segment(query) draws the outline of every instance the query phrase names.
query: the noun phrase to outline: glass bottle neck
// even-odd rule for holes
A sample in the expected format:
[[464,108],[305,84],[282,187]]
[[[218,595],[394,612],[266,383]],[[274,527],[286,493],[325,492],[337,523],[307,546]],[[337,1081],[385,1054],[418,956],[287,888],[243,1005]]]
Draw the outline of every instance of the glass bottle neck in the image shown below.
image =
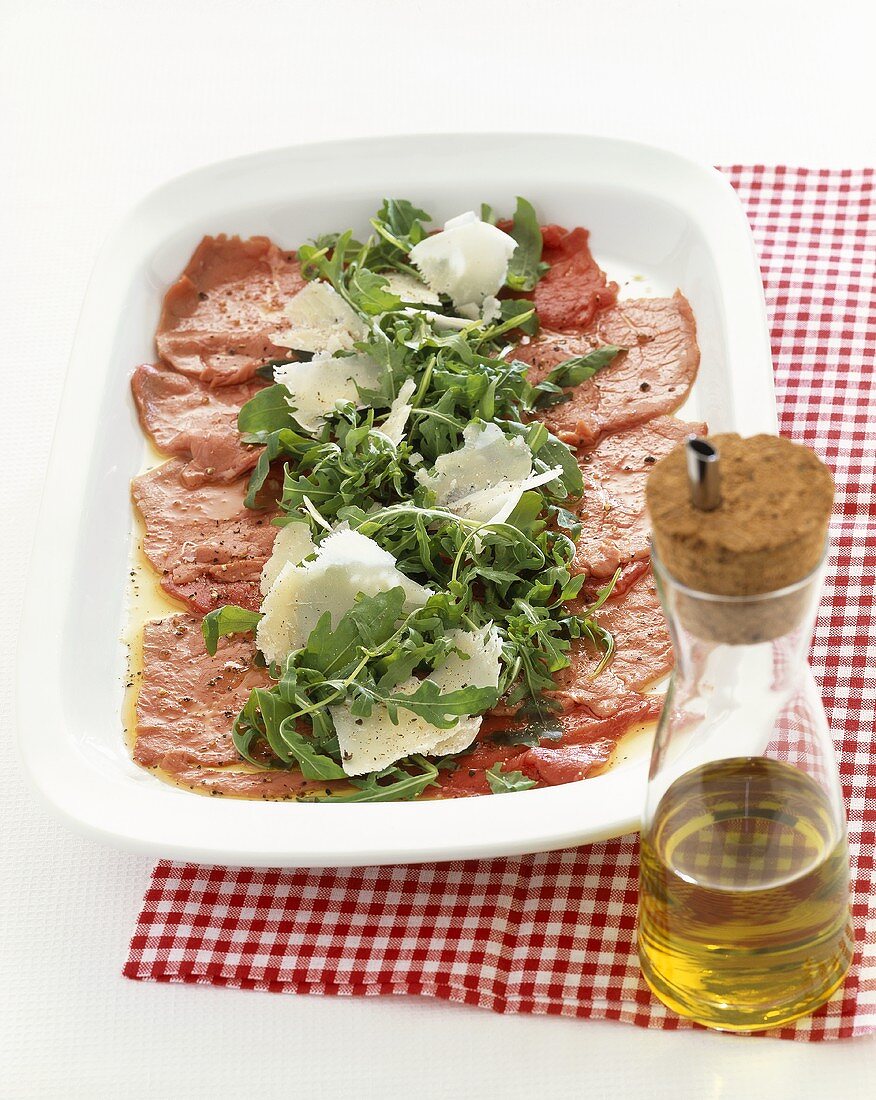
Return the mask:
[[807,669],[807,657],[823,582],[824,562],[811,574],[796,584],[775,592],[751,596],[724,596],[694,591],[682,585],[666,571],[657,557],[653,555],[654,570],[661,601],[666,613],[676,653],[676,683],[700,680],[710,665],[719,664],[757,674],[757,682],[766,681],[771,691],[792,687]]
[[652,783],[660,773],[654,794],[683,772],[721,758],[770,756],[810,768],[806,761],[815,755],[824,762],[831,747],[822,709],[807,658],[823,577],[822,566],[799,583],[776,592],[750,597],[724,597],[693,591],[676,582],[655,557],[654,568],[661,600],[667,615],[676,655],[676,666],[655,743],[651,772]]

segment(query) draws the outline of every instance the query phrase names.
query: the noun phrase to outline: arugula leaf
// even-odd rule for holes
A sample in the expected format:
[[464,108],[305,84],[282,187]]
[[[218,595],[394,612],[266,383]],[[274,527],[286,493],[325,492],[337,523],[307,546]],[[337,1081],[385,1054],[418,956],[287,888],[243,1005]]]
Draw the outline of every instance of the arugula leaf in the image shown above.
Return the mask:
[[237,749],[244,758],[259,767],[265,767],[265,760],[255,752],[255,746],[260,742],[265,742],[273,755],[287,766],[297,764],[305,779],[323,781],[347,778],[342,768],[334,759],[319,752],[319,744],[315,738],[304,736],[295,729],[293,715],[294,705],[272,690],[257,688],[251,692],[246,704],[234,722],[232,734]]
[[568,446],[552,435],[538,450],[538,458],[549,468],[560,466],[562,470],[559,478],[569,496],[578,497],[583,491],[583,474],[574,454]]
[[[359,788],[354,794],[347,794],[316,796],[302,796],[301,801],[328,803],[379,802],[387,801],[410,800],[418,797],[426,788],[434,783],[438,776],[438,768],[420,755],[416,755],[398,765],[377,773],[372,773],[362,780],[350,780],[351,784]],[[412,766],[420,770],[412,772],[408,771]]]
[[587,608],[585,614],[589,617],[601,608],[612,593],[621,575],[622,571],[620,565],[616,570],[611,579],[598,591],[595,599]]
[[[281,506],[288,512],[300,509],[307,497],[328,520],[334,518],[344,506],[368,499],[377,504],[389,503],[410,496],[415,486],[411,446],[405,443],[396,446],[379,431],[373,429],[373,409],[369,409],[363,423],[355,411],[348,418],[343,417],[335,423],[337,441],[318,445],[309,444],[302,452],[294,439],[286,443],[286,437],[278,432],[276,441],[282,452],[297,456],[299,461],[285,471]],[[267,475],[277,451],[270,436],[267,442],[268,453],[263,467],[257,467],[251,478],[251,486]]]
[[507,793],[529,789],[536,786],[536,781],[524,776],[520,771],[504,772],[500,761],[486,771],[486,776],[492,793]]
[[513,290],[531,291],[549,268],[548,264],[541,262],[543,243],[540,226],[533,206],[525,199],[519,196],[510,234],[518,244],[510,259],[506,283]]
[[293,760],[280,735],[280,729],[283,722],[293,709],[293,705],[276,693],[264,688],[258,688],[252,690],[249,701],[253,704],[251,711],[252,725],[266,741],[272,753],[286,765],[292,764]]
[[547,376],[548,380],[557,385],[564,387],[569,387],[577,385],[590,378],[605,366],[609,365],[623,349],[613,345],[605,345],[595,349],[584,356],[570,358],[552,369]]
[[[525,425],[509,423],[501,425],[509,434],[522,436],[536,459],[536,472],[539,473],[560,466],[561,470],[557,480],[561,483],[565,495],[576,497],[583,491],[583,474],[574,453],[570,447],[551,434],[541,422],[531,422]],[[544,488],[555,496],[563,496],[555,490],[555,483],[551,482]]]
[[259,767],[265,767],[265,760],[256,754],[256,747],[265,739],[261,723],[257,697],[252,692],[247,702],[235,718],[232,724],[232,740],[240,756],[249,763]]
[[536,334],[540,328],[538,316],[534,310],[531,302],[525,299],[512,299],[505,299],[500,302],[501,318],[503,322],[513,321],[516,328],[531,336]]
[[441,729],[450,729],[456,726],[460,717],[481,714],[496,704],[499,694],[495,687],[468,687],[445,693],[433,680],[425,679],[412,694],[393,692],[382,694],[377,691],[359,687],[360,693],[351,706],[351,713],[357,717],[370,717],[373,704],[378,701],[386,706],[394,723],[398,720],[397,711],[399,707],[411,711]]
[[289,392],[285,386],[278,384],[258,391],[240,410],[237,421],[238,429],[241,433],[251,433],[272,432],[279,429],[288,428],[290,419]]
[[389,311],[397,309],[401,306],[401,298],[388,290],[388,282],[385,276],[377,274],[366,269],[359,269],[351,277],[349,283],[350,295],[357,307],[363,312],[369,315],[376,315]]
[[497,731],[489,735],[489,740],[496,745],[507,746],[519,746],[536,747],[544,741],[556,741],[561,739],[563,731],[548,721],[534,721],[519,729],[512,729]]
[[431,215],[404,199],[385,199],[377,217],[384,221],[395,235],[401,237],[421,239],[426,234],[421,223],[431,221]]
[[349,260],[361,251],[363,246],[353,238],[352,229],[343,233],[327,235],[318,239],[313,245],[302,245],[298,251],[298,258],[302,274],[308,280],[322,278],[331,283],[337,291],[346,297],[346,290],[343,280],[344,270]]
[[254,509],[258,508],[257,497],[260,490],[269,476],[272,464],[279,456],[295,456],[302,459],[313,451],[314,441],[291,428],[283,428],[268,434],[260,433],[244,436],[243,441],[249,443],[262,443],[264,447],[250,477],[244,503],[247,508]]
[[570,397],[563,390],[578,385],[594,376],[597,372],[614,361],[617,355],[625,349],[612,345],[604,345],[582,356],[573,357],[556,365],[540,383],[533,387],[534,397],[531,404],[531,408],[542,409],[566,401]]
[[305,779],[326,781],[346,778],[346,774],[338,763],[329,757],[316,751],[311,739],[296,731],[291,718],[285,718],[279,726],[279,733],[290,755],[296,760]]
[[376,650],[393,634],[403,611],[405,592],[400,586],[385,592],[380,592],[373,596],[363,597],[341,617],[336,626],[332,626],[331,615],[327,612],[321,616],[298,659],[299,664],[322,673],[327,680],[340,675],[358,659],[363,648]]
[[201,627],[207,651],[211,656],[215,655],[220,637],[238,633],[253,633],[262,617],[261,613],[252,611],[233,605],[225,605],[208,613],[202,621]]
[[486,203],[482,203],[480,209],[480,216],[481,220],[492,225],[496,225],[498,220],[497,216],[490,205]]

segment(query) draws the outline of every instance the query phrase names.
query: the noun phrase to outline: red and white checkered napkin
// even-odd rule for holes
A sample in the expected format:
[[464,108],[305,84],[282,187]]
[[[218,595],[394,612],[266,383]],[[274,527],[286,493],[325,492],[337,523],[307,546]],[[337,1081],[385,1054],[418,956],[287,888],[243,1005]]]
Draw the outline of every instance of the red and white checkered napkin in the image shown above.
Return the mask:
[[[653,998],[639,976],[634,940],[637,881],[636,836],[558,853],[460,863],[347,870],[235,870],[163,862],[155,869],[125,967],[127,977],[322,994],[425,994],[505,1012],[531,1012],[611,1019],[667,1029],[688,1027]],[[852,972],[839,994],[813,1017],[776,1033],[785,1038],[820,1040],[876,1031],[876,899],[870,900],[876,831],[876,755],[869,752],[876,715],[876,642],[872,632],[876,562],[876,462],[876,234],[872,171],[815,171],[739,166],[726,170],[750,216],[760,253],[770,315],[782,431],[824,455],[836,473],[838,502],[828,583],[812,655],[835,734],[849,814],[854,908],[858,948]]]

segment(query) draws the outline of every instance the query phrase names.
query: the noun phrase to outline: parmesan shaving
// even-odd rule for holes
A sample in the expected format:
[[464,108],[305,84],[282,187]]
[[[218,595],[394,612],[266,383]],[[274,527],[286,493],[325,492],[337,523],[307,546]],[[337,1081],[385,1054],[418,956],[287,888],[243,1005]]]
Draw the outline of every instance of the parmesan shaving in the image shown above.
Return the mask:
[[417,471],[417,480],[435,492],[437,504],[459,516],[480,523],[502,523],[513,511],[524,492],[553,480],[562,472],[559,466],[538,475],[532,475],[532,453],[524,439],[518,436],[508,438],[495,423],[485,425],[469,424],[463,431],[463,447],[438,458],[431,473],[424,470]]
[[267,594],[286,564],[291,563],[296,565],[314,552],[314,546],[307,523],[293,522],[279,529],[274,542],[273,550],[262,571],[260,589],[263,596]]
[[366,325],[340,294],[326,282],[310,282],[284,306],[283,313],[290,324],[287,329],[271,334],[272,341],[278,345],[296,350],[330,354],[342,350],[352,350],[355,342],[365,339],[367,332]]
[[369,597],[401,586],[405,594],[405,610],[409,611],[424,604],[432,592],[399,572],[394,557],[372,540],[355,531],[345,529],[326,537],[317,549],[315,560],[299,564],[289,561],[283,565],[269,589],[261,605],[263,615],[256,632],[256,644],[269,662],[282,662],[289,653],[302,647],[324,613],[329,611],[333,627],[353,605],[359,592]]
[[488,299],[495,296],[503,285],[507,276],[509,260],[517,246],[513,238],[496,227],[478,218],[474,212],[470,211],[445,222],[444,231],[427,237],[411,250],[409,257],[422,274],[425,281],[435,293],[449,295],[458,311],[473,312],[476,317]]
[[[482,717],[461,717],[452,729],[441,729],[413,712],[399,707],[397,713],[398,723],[394,724],[385,705],[375,704],[368,718],[353,716],[348,704],[330,708],[338,739],[344,771],[353,776],[384,768],[413,753],[428,755],[443,755],[461,752],[473,742],[482,722]],[[501,640],[491,626],[479,632],[452,631],[450,636],[456,649],[467,656],[466,660],[453,651],[442,666],[429,674],[444,695],[468,687],[498,687],[500,672]],[[395,690],[400,694],[413,694],[422,681],[412,676]]]
[[414,276],[404,272],[382,272],[388,283],[387,290],[400,298],[403,303],[414,304],[440,305],[440,297],[422,281]]
[[412,405],[408,403],[409,398],[413,395],[416,389],[416,382],[412,379],[407,379],[402,385],[388,412],[380,430],[391,442],[397,446],[402,442],[406,425],[412,409]]
[[326,353],[319,353],[310,362],[294,362],[275,366],[274,381],[283,385],[290,391],[289,402],[301,427],[310,432],[317,431],[324,422],[325,415],[334,410],[339,403],[351,402],[361,406],[357,385],[366,388],[376,388],[381,380],[382,368],[367,355],[362,354],[334,357]]

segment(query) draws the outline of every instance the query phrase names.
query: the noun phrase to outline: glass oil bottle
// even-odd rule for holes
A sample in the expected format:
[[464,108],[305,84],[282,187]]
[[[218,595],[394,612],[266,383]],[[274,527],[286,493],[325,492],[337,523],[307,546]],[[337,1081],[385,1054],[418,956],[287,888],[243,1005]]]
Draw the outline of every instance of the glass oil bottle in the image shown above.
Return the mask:
[[[739,1032],[781,1026],[818,1008],[843,981],[852,957],[846,822],[833,745],[807,655],[821,588],[827,513],[814,518],[823,525],[819,547],[813,531],[807,563],[805,538],[786,556],[795,572],[817,561],[805,575],[778,589],[739,593],[739,589],[763,587],[754,553],[740,573],[727,568],[726,542],[735,539],[728,515],[708,517],[721,503],[716,446],[701,440],[687,444],[688,520],[684,542],[697,521],[723,527],[725,533],[697,542],[697,564],[672,539],[680,529],[677,515],[661,539],[660,516],[681,487],[662,473],[648,499],[655,530],[653,564],[676,651],[676,667],[654,745],[641,835],[638,943],[642,971],[653,992],[675,1012],[709,1027]],[[746,453],[744,445],[753,442],[725,436],[724,485],[733,474],[744,481],[748,466],[765,458]],[[757,514],[774,517],[769,504],[731,494],[725,509],[737,508],[750,536]],[[791,444],[773,437],[769,455],[780,468]],[[698,585],[683,584],[664,558],[675,556],[678,568]],[[705,586],[731,588],[731,594],[702,591]],[[722,567],[709,573],[709,552]],[[771,535],[771,553],[782,555]]]

